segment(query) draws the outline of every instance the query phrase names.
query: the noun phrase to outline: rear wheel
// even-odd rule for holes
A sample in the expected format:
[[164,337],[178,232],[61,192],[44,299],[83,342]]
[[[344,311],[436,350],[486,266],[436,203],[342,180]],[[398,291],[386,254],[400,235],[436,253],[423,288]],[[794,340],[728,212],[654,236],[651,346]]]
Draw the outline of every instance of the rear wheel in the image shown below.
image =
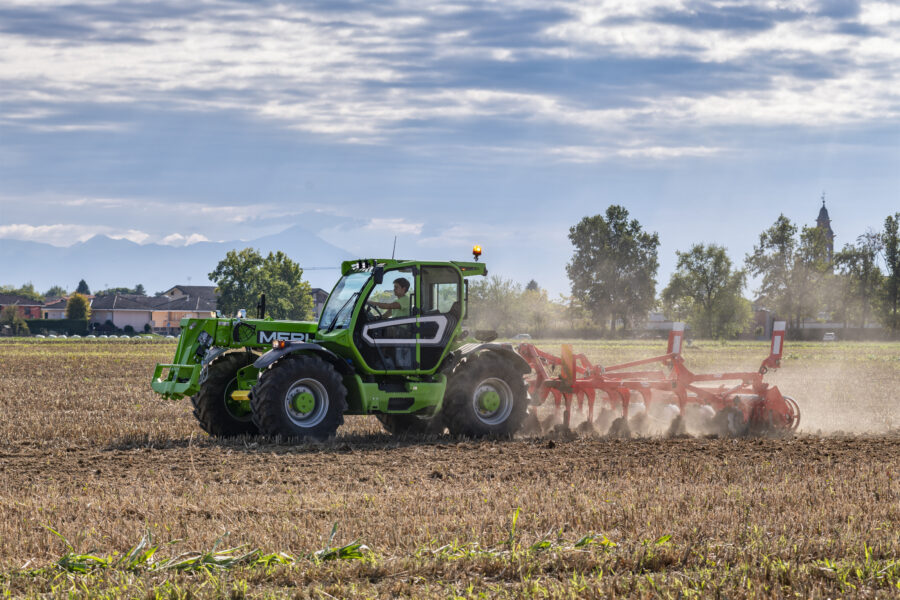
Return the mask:
[[451,434],[475,437],[510,437],[518,431],[527,413],[528,398],[522,374],[509,362],[498,356],[486,353],[469,359],[451,375],[444,403],[443,415]]
[[261,374],[259,382],[251,395],[252,419],[263,435],[316,440],[323,440],[333,437],[337,429],[343,422],[343,416],[347,407],[346,400],[347,392],[339,375],[332,365],[317,357],[301,355],[295,355],[281,359]]
[[260,432],[253,422],[250,409],[246,402],[237,402],[231,399],[231,394],[238,389],[237,371],[253,363],[258,356],[247,352],[235,352],[222,355],[207,366],[207,377],[199,392],[191,398],[194,409],[193,413],[199,422],[204,431],[215,437],[231,437],[243,435],[255,435]]

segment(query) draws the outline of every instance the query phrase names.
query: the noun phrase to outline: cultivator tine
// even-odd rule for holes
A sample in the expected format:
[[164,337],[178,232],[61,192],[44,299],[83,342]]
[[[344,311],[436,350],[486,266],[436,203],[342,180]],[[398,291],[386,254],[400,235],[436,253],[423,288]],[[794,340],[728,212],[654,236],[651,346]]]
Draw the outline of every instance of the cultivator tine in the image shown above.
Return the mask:
[[[542,428],[567,431],[571,424],[573,401],[581,416],[587,402],[587,416],[578,431],[595,431],[595,425],[605,428],[610,418],[614,419],[606,434],[611,437],[629,437],[631,429],[630,422],[639,431],[649,428],[653,420],[660,421],[660,431],[668,431],[670,435],[684,435],[686,431],[685,417],[689,408],[728,435],[742,435],[748,430],[755,433],[792,432],[799,426],[800,412],[796,402],[762,381],[765,372],[780,367],[785,331],[784,322],[775,322],[769,355],[757,372],[740,372],[696,374],[686,368],[682,357],[684,325],[677,322],[669,334],[666,354],[654,357],[611,366],[593,365],[584,354],[575,354],[569,344],[562,345],[561,356],[557,357],[526,343],[518,347],[519,354],[532,366],[533,374],[528,383],[533,405],[542,405],[551,394],[553,398],[553,413]],[[641,400],[632,402],[632,394],[638,394]]]

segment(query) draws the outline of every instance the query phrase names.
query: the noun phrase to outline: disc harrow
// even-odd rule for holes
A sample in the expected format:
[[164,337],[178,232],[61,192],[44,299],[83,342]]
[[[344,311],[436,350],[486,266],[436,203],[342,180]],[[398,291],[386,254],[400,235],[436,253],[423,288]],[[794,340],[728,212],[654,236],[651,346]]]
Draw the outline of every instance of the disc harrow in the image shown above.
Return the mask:
[[644,432],[652,422],[665,425],[670,436],[685,435],[688,421],[701,432],[729,436],[786,434],[796,430],[800,421],[799,405],[791,398],[782,395],[778,388],[762,381],[768,370],[780,368],[786,324],[780,320],[774,326],[769,356],[764,359],[757,371],[698,374],[688,369],[681,354],[684,331],[683,324],[676,324],[669,335],[667,351],[664,355],[608,366],[595,365],[583,354],[574,354],[571,345],[563,344],[561,356],[555,356],[527,343],[517,346],[518,353],[532,366],[532,374],[527,379],[532,408],[552,402],[554,423],[560,431],[570,431],[573,409],[584,418],[578,430],[596,432],[601,428],[611,437],[629,437],[633,428]]

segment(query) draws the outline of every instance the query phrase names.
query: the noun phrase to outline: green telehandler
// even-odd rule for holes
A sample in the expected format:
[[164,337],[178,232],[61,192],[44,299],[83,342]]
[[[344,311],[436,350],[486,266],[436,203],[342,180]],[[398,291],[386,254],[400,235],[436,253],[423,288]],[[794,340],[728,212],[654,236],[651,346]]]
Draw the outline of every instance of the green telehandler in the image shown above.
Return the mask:
[[450,431],[451,435],[509,437],[517,431],[527,415],[528,398],[523,376],[532,370],[510,345],[493,343],[494,332],[477,332],[473,338],[462,326],[468,309],[467,277],[487,275],[486,265],[478,261],[480,247],[474,248],[475,262],[446,262],[375,259],[342,262],[340,278],[323,306],[318,323],[265,319],[265,297],[261,298],[256,319],[247,318],[245,309],[233,318],[182,319],[181,332],[173,363],[156,365],[151,388],[168,399],[191,397],[195,415],[205,432],[218,437],[258,434],[303,440],[323,440],[332,437],[347,415],[374,414],[392,435]]

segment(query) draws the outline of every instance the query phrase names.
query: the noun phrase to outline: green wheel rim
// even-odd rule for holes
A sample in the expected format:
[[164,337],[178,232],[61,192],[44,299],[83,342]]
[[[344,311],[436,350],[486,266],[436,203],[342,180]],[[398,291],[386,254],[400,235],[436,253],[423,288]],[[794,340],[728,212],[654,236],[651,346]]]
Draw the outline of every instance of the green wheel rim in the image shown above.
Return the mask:
[[315,398],[313,394],[309,392],[300,392],[292,399],[292,408],[299,413],[308,413],[312,411],[315,406]]
[[223,398],[226,411],[233,419],[240,421],[250,421],[251,417],[251,411],[249,402],[243,402],[234,400],[231,395],[234,391],[238,389],[238,383],[237,376],[226,385]]
[[294,382],[290,387],[284,397],[284,406],[286,415],[295,426],[302,428],[313,428],[324,420],[328,411],[330,402],[328,393],[324,385],[316,379],[310,378],[303,378]]
[[482,380],[476,387],[471,398],[471,404],[476,418],[486,425],[495,426],[505,423],[512,413],[514,402],[514,396],[508,383],[501,378],[494,377]]
[[480,404],[480,408],[484,411],[489,413],[495,411],[499,408],[501,401],[500,395],[493,389],[483,393],[479,398]]

